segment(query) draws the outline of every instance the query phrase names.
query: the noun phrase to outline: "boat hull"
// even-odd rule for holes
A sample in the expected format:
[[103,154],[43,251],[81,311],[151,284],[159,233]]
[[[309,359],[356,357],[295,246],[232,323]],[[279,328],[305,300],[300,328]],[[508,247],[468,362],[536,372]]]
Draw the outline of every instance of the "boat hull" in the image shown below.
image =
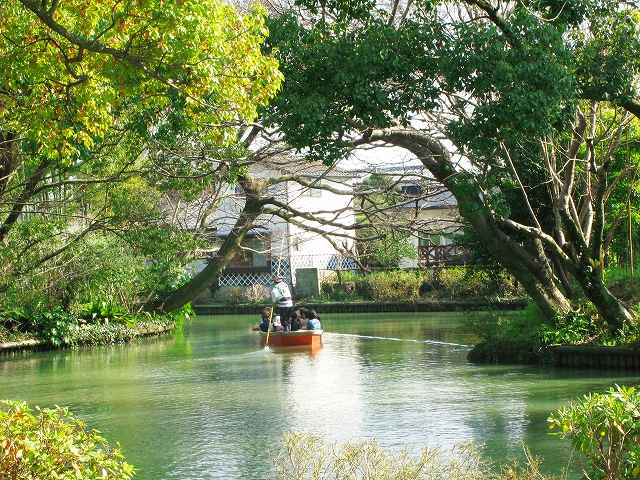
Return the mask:
[[[322,346],[322,330],[297,330],[299,331],[287,332],[270,332],[268,342],[268,346],[277,348],[288,347],[303,347],[318,348]],[[267,333],[263,332],[259,332],[262,346],[266,345],[267,337]]]

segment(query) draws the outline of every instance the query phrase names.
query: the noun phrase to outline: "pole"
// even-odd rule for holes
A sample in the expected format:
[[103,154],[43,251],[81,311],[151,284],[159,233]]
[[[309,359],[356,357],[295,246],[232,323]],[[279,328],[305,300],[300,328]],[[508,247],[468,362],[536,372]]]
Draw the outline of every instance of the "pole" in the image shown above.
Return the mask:
[[[268,325],[267,335],[265,343],[265,349],[267,349],[269,344],[270,334],[272,323],[273,313],[276,307],[276,304],[273,304],[271,308]],[[284,244],[284,237],[282,237],[280,249],[280,255],[278,261],[278,266],[276,271],[276,275],[280,275],[281,264],[282,260],[282,252]]]
[[276,305],[272,305],[270,312],[268,326],[267,334],[265,344],[265,349],[269,348],[268,347],[272,322],[273,314],[275,306]]

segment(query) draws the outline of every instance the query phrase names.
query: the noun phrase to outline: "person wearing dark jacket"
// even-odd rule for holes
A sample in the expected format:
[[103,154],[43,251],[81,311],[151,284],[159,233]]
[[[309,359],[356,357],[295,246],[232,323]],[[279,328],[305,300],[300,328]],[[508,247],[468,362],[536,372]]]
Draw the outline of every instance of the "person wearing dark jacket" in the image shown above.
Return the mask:
[[259,330],[263,332],[267,332],[269,328],[269,320],[271,316],[271,309],[269,308],[264,308],[261,313],[261,320],[258,326]]

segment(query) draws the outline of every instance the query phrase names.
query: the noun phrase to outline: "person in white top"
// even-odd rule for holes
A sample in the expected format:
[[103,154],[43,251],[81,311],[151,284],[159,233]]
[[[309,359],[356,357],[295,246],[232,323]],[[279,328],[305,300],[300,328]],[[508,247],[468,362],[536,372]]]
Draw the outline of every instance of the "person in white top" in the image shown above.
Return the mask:
[[290,317],[293,305],[292,296],[288,285],[281,276],[274,276],[274,285],[271,291],[271,297],[273,302],[277,307],[277,314],[279,315],[284,331],[290,331],[291,327]]

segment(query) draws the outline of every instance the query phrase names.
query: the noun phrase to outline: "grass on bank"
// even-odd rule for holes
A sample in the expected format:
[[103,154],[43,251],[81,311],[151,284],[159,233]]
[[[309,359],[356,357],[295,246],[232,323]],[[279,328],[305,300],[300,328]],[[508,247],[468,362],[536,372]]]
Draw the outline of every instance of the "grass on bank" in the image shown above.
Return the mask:
[[424,449],[417,455],[411,455],[405,452],[396,453],[384,449],[374,441],[370,440],[349,442],[342,444],[334,444],[323,441],[320,437],[302,433],[290,433],[285,435],[283,446],[275,460],[276,480],[340,480],[344,479],[367,480],[552,480],[540,471],[540,462],[530,457],[526,465],[514,464],[498,470],[483,459],[478,449],[472,444],[463,445],[453,450],[447,459],[439,449]]
[[[418,455],[410,455],[405,452],[393,453],[383,449],[374,440],[351,442],[340,445],[328,443],[317,436],[290,432],[285,437],[283,446],[275,460],[277,480],[465,480],[547,480],[567,478],[566,471],[555,477],[541,472],[541,462],[527,453],[525,463],[515,463],[499,469],[483,459],[479,450],[472,445],[464,445],[455,450],[446,460],[439,449],[425,449]],[[637,480],[640,476],[640,394],[636,388],[615,386],[606,392],[589,394],[552,413],[547,422],[552,434],[570,440],[573,447],[579,455],[577,460],[586,480]]]

